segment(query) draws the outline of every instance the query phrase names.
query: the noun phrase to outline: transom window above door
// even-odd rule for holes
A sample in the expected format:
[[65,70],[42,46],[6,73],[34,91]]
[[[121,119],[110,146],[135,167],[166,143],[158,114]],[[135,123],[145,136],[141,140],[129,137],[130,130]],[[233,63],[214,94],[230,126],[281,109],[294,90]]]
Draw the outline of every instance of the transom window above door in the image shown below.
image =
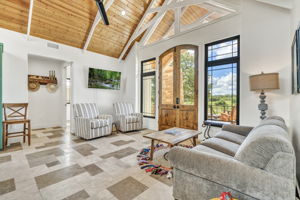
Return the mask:
[[237,37],[229,38],[224,40],[211,43],[206,45],[205,68],[205,119],[207,123],[215,124],[221,126],[225,123],[238,124],[239,122],[239,77],[240,55],[239,36],[235,36]]

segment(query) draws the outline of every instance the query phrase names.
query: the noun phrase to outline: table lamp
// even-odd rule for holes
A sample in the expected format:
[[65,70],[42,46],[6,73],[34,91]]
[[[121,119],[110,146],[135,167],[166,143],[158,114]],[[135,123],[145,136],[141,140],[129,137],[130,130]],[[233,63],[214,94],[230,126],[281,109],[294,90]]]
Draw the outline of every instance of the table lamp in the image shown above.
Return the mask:
[[277,73],[265,73],[261,72],[263,73],[257,75],[253,75],[249,77],[250,83],[250,90],[253,91],[259,91],[261,92],[259,98],[260,96],[260,104],[258,105],[258,109],[262,112],[261,113],[260,119],[262,120],[266,118],[266,112],[268,109],[268,105],[264,102],[266,102],[266,98],[265,91],[268,90],[272,90],[279,89],[279,74]]

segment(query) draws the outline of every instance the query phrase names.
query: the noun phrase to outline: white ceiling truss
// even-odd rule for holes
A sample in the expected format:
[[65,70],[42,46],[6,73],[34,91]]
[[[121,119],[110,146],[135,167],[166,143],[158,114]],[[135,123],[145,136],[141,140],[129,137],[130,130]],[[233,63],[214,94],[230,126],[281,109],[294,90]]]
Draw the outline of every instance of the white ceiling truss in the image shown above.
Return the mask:
[[29,39],[31,28],[32,15],[33,11],[34,0],[30,0],[30,4],[29,11],[28,19],[27,32],[27,39]]
[[267,4],[279,7],[286,9],[290,9],[289,10],[293,8],[293,0],[256,0],[256,1]]
[[[141,46],[145,46],[150,38],[165,15],[169,10],[174,10],[174,21],[165,35],[162,39],[169,39],[169,33],[174,30],[174,34],[171,36],[173,37],[196,28],[209,24],[216,20],[209,21],[207,19],[216,13],[226,13],[226,18],[229,16],[236,15],[240,10],[240,3],[232,3],[232,1],[224,0],[165,0],[161,6],[153,8],[154,0],[152,0],[137,27],[131,37],[128,41],[119,58],[120,61],[124,56],[130,47],[130,46],[141,34],[145,32],[143,37],[140,42]],[[180,21],[182,16],[189,6],[194,6],[192,5],[198,6],[209,11],[197,20],[191,24],[185,25],[181,25]],[[146,24],[144,22],[147,16],[152,13],[156,13],[155,17]]]

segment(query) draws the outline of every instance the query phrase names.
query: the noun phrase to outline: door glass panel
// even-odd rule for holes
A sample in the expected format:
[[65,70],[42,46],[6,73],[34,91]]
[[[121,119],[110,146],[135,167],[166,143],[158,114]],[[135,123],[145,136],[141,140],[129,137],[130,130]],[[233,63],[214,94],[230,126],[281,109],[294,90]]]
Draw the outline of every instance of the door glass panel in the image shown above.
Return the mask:
[[147,76],[143,77],[143,114],[146,116],[154,117],[155,115],[155,106],[156,88],[155,77],[154,75],[152,76]]
[[190,49],[182,49],[180,52],[180,104],[185,105],[194,105],[195,101],[195,51]]
[[174,62],[173,64],[174,58],[174,52],[172,51],[164,56],[161,61],[162,63],[162,77],[161,81],[162,87],[162,104],[173,104],[173,78]]

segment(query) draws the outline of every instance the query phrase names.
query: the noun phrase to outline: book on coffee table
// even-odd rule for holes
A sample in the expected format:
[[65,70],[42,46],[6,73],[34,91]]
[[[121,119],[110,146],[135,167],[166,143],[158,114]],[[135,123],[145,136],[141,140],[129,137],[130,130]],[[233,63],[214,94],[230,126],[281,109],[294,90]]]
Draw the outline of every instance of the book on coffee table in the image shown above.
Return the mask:
[[176,129],[167,129],[169,130],[165,130],[164,133],[172,135],[177,135],[182,134],[182,130]]

